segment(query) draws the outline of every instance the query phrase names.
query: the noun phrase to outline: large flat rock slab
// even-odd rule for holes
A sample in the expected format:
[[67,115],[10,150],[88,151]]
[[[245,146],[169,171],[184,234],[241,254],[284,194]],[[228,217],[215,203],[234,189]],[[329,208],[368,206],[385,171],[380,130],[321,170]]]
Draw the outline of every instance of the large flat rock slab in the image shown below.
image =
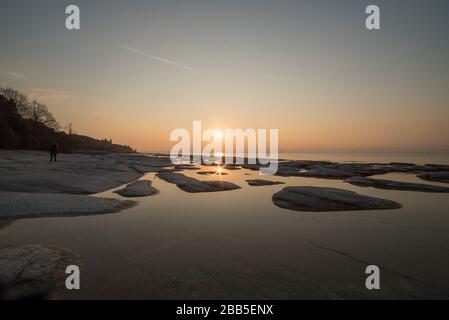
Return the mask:
[[422,172],[424,173],[419,173],[417,176],[418,178],[429,181],[438,182],[449,183],[449,172]]
[[381,179],[376,179],[364,177],[352,177],[343,181],[355,185],[365,187],[372,187],[380,189],[398,190],[409,191],[433,192],[438,193],[449,193],[449,188],[447,187],[416,183],[401,182],[397,181]]
[[93,194],[115,188],[140,178],[145,173],[150,172],[171,171],[175,170],[169,158],[155,157],[139,154],[119,154],[97,155],[73,154],[58,154],[58,162],[50,163],[48,153],[36,151],[10,151],[0,150],[0,191],[43,193]]
[[141,197],[150,196],[154,195],[159,194],[159,190],[153,187],[152,186],[152,182],[148,180],[141,180],[134,182],[119,190],[118,190],[114,192],[124,197]]
[[10,192],[0,192],[0,218],[11,219],[56,216],[70,216],[99,214],[114,213],[134,206],[135,202],[127,200],[123,201],[121,200],[81,195],[46,193],[32,193]]
[[272,196],[272,200],[274,204],[282,208],[299,211],[311,211],[315,212],[338,211],[370,210],[397,209],[401,207],[399,203],[392,201],[358,194],[358,193],[346,190],[334,188],[303,186],[292,186],[284,188]]
[[302,177],[320,178],[325,179],[344,179],[358,175],[355,172],[336,169],[321,168],[319,169],[313,169],[308,171],[300,172],[299,172],[295,175]]
[[22,245],[20,246],[0,246],[0,299],[48,298],[50,293],[54,290],[61,290],[65,289],[64,281],[66,277],[65,270],[68,265],[79,265],[79,258],[71,252],[63,249],[54,247],[37,245]]
[[235,190],[241,187],[231,182],[221,181],[201,181],[184,175],[179,173],[163,172],[156,175],[163,180],[177,185],[177,187],[184,191],[191,193],[206,192],[213,192]]
[[346,162],[339,163],[335,162],[319,161],[289,160],[284,161],[280,161],[278,171],[275,175],[284,176],[294,176],[309,177],[325,179],[345,179],[354,176],[371,176],[396,172],[409,173],[434,172],[449,171],[448,165],[429,164],[423,165],[418,165],[410,163],[400,163],[396,162],[386,163],[368,163]]

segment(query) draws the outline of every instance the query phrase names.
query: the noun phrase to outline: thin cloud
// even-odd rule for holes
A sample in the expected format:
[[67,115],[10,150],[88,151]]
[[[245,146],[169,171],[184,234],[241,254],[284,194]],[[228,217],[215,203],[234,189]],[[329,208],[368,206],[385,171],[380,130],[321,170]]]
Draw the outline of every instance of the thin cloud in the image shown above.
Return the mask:
[[25,88],[20,90],[32,99],[42,102],[50,104],[56,104],[64,102],[69,100],[73,98],[73,97],[70,93],[63,91],[56,90],[43,88]]
[[135,48],[128,46],[124,45],[120,45],[121,48],[129,52],[148,58],[161,62],[174,66],[191,71],[196,71],[196,70],[188,66],[166,59],[162,57],[157,56],[145,53]]
[[6,74],[13,78],[21,80],[23,80],[27,78],[23,75],[19,73],[11,71],[7,72]]

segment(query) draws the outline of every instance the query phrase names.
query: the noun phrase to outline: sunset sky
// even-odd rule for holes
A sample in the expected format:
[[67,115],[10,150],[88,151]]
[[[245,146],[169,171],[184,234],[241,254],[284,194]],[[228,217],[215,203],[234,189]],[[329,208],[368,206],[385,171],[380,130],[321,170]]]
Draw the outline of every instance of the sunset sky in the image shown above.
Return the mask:
[[[42,102],[46,103],[62,125],[72,122],[75,132],[101,138],[110,138],[117,143],[128,144],[142,151],[168,151],[170,147],[169,134],[175,128],[191,128],[193,120],[202,120],[204,127],[229,128],[278,128],[280,151],[368,148],[431,148],[449,145],[449,24],[446,18],[449,11],[449,1],[298,1],[171,0],[149,1],[40,1],[0,0],[0,85],[13,87]],[[65,30],[65,6],[76,3],[81,8],[81,31]],[[381,31],[365,30],[365,9],[368,4],[377,4],[381,10]]]

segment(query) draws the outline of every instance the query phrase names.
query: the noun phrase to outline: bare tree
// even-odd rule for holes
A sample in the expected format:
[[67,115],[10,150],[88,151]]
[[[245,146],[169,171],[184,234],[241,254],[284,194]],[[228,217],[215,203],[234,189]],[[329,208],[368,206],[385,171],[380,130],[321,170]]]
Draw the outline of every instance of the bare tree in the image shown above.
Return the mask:
[[29,114],[27,117],[36,123],[39,123],[48,127],[55,130],[59,130],[60,129],[60,125],[59,124],[51,113],[48,109],[46,105],[37,102],[37,101],[33,100],[30,105],[30,109]]
[[55,130],[59,130],[60,126],[52,114],[48,109],[46,105],[40,103],[34,100],[30,103],[26,95],[22,94],[16,90],[9,88],[0,88],[0,95],[1,95],[8,100],[11,101],[14,107],[14,112],[18,115],[25,119],[29,119],[36,123],[39,123],[48,127]]
[[72,123],[71,122],[67,124],[64,129],[65,132],[70,135],[74,134]]
[[13,102],[15,108],[15,112],[19,115],[25,118],[27,118],[28,115],[30,111],[30,104],[28,98],[23,94],[11,88],[0,88],[0,95]]

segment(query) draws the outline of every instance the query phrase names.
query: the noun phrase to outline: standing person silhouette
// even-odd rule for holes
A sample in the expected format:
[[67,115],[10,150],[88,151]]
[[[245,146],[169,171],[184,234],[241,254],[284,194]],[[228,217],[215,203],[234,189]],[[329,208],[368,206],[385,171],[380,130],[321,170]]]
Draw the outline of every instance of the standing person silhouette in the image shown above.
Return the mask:
[[49,153],[50,151],[50,162],[56,162],[56,157],[58,153],[59,149],[59,147],[57,143],[53,143],[51,147],[50,148]]

